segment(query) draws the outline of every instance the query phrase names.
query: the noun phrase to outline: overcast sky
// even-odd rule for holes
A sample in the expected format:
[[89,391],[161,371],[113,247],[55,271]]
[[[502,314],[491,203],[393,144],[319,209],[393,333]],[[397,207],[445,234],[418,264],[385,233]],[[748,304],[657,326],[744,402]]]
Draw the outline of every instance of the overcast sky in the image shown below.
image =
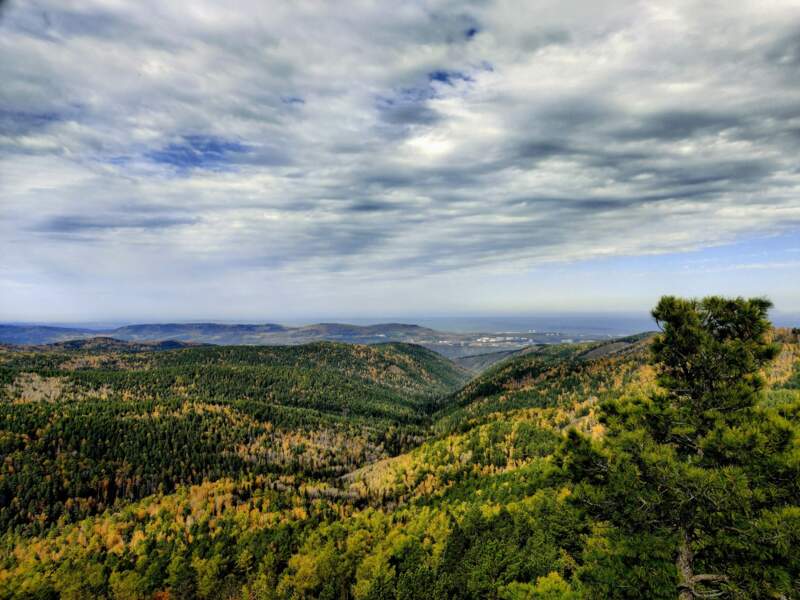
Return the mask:
[[798,1],[709,2],[524,1],[424,2],[13,0],[2,5],[0,28],[0,320],[65,321],[195,319],[262,320],[569,311],[645,311],[662,294],[768,294],[783,311],[800,311],[800,7]]

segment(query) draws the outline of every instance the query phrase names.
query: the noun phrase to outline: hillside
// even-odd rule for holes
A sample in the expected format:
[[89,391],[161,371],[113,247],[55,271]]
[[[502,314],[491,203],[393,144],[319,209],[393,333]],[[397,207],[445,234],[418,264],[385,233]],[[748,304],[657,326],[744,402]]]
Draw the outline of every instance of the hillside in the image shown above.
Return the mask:
[[167,340],[224,345],[272,345],[301,344],[313,341],[346,341],[352,343],[375,343],[389,341],[410,341],[418,339],[432,340],[445,334],[415,325],[393,323],[362,326],[334,323],[324,323],[295,327],[290,327],[272,323],[259,324],[177,323],[137,324],[107,329],[98,329],[13,325],[0,325],[0,343],[29,345],[46,344],[95,337],[106,337],[126,341],[146,342]]
[[[640,336],[614,342],[543,347],[499,362],[456,391],[452,391],[466,376],[444,359],[420,348],[401,345],[358,347],[323,344],[294,348],[196,348],[161,352],[74,357],[70,352],[2,353],[4,378],[18,386],[6,387],[5,418],[4,448],[14,448],[14,472],[28,473],[22,489],[35,478],[28,447],[63,461],[65,454],[77,453],[90,472],[99,450],[107,456],[112,445],[90,442],[90,416],[115,397],[99,431],[118,418],[129,427],[146,415],[146,422],[170,419],[170,445],[132,447],[122,429],[113,438],[127,459],[103,464],[95,478],[103,491],[108,483],[146,482],[147,471],[130,472],[130,467],[163,455],[158,467],[178,476],[184,463],[204,476],[183,476],[147,495],[147,490],[88,511],[73,500],[63,514],[29,512],[39,526],[5,524],[5,558],[0,565],[0,598],[61,593],[75,597],[151,598],[169,590],[169,598],[520,598],[641,597],[636,590],[675,589],[675,584],[633,569],[625,569],[630,594],[622,587],[578,595],[575,585],[597,586],[639,555],[608,554],[616,542],[612,531],[595,521],[572,499],[579,490],[559,464],[566,432],[574,428],[599,441],[607,432],[598,415],[602,402],[643,397],[657,390],[654,368],[649,364],[651,336]],[[795,333],[780,332],[781,353],[765,373],[769,382],[760,406],[800,426],[800,345]],[[181,449],[199,448],[240,460],[212,466]],[[205,433],[193,439],[173,437],[183,419]],[[77,473],[76,465],[47,463],[47,472]],[[306,366],[316,374],[295,379],[288,373]],[[265,385],[279,368],[287,385]],[[269,390],[269,411],[257,397],[258,390]],[[327,379],[324,394],[312,382],[324,374]],[[786,536],[780,543],[791,550],[799,540]],[[346,408],[330,384],[349,396]],[[51,406],[66,410],[61,418],[46,409]],[[6,474],[2,498],[10,498]],[[45,393],[59,388],[60,401]],[[389,452],[389,437],[400,442]],[[653,592],[646,597],[675,598]],[[159,436],[143,434],[148,444]],[[89,368],[79,360],[99,362]]]
[[507,350],[467,355],[454,358],[454,362],[474,375],[478,375],[493,365],[506,360],[516,355],[531,351],[535,351],[536,347],[528,347],[518,350]]
[[[52,327],[33,325],[0,325],[0,344],[25,345],[39,345],[94,338],[111,338],[122,341],[145,343],[170,341],[197,344],[236,345],[300,345],[318,341],[331,341],[358,344],[377,344],[391,342],[409,343],[423,346],[451,358],[470,357],[475,355],[517,351],[532,345],[557,343],[564,340],[585,339],[589,333],[530,332],[513,334],[465,333],[439,331],[413,324],[389,323],[362,326],[338,323],[321,323],[294,327],[275,324],[166,323],[162,324],[139,324],[107,329]],[[484,366],[493,362],[492,356],[485,356]],[[467,364],[475,360],[466,358]]]
[[90,329],[57,327],[30,325],[14,325],[0,324],[0,343],[7,344],[29,345],[44,344],[96,336],[100,333]]
[[410,453],[363,468],[347,476],[348,482],[365,493],[404,502],[420,494],[440,493],[459,481],[483,487],[491,480],[471,479],[476,475],[497,474],[521,468],[552,452],[566,429],[577,428],[592,435],[601,436],[603,429],[596,418],[597,407],[603,400],[652,389],[655,385],[653,369],[647,364],[649,336],[635,336],[617,342],[544,346],[500,362],[469,382],[457,392],[442,401],[443,406],[434,415],[433,429],[435,437]]
[[31,350],[0,350],[0,440],[8,469],[0,481],[0,527],[20,527],[34,531],[67,516],[72,519],[104,510],[119,500],[132,501],[158,491],[168,492],[181,484],[267,473],[297,473],[320,478],[332,477],[361,465],[397,453],[417,443],[424,433],[431,400],[454,389],[465,380],[465,374],[446,359],[424,348],[400,344],[361,346],[323,342],[297,347],[196,347],[171,350],[132,352],[116,343],[66,344]]
[[173,350],[195,346],[198,344],[173,340],[134,342],[101,336],[77,339],[36,346],[30,346],[26,349],[33,351],[76,351],[97,353],[116,352],[145,352],[159,350]]
[[641,376],[640,369],[648,360],[647,347],[648,335],[638,335],[611,342],[541,346],[513,354],[511,358],[499,361],[483,372],[446,401],[446,406],[437,415],[436,429],[443,431],[473,426],[481,423],[495,413],[527,408],[541,408],[571,405],[578,401],[593,397],[596,402],[607,395],[617,394],[634,379]]

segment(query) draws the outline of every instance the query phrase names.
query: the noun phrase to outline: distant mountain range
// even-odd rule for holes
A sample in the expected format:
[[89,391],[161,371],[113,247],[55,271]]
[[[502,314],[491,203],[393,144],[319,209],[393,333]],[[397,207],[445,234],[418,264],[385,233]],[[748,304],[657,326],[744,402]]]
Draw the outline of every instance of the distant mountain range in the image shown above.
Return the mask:
[[427,338],[448,335],[415,325],[393,323],[364,326],[333,323],[323,323],[299,327],[289,327],[277,324],[168,323],[164,324],[137,324],[108,329],[57,327],[34,325],[0,325],[0,342],[14,344],[47,344],[72,340],[99,337],[107,337],[127,341],[159,341],[168,340],[226,345],[265,345],[303,343],[323,339],[332,340],[341,339],[349,342],[370,343],[385,341],[389,338],[393,341],[403,341],[407,338]]
[[389,323],[363,326],[337,323],[323,323],[294,327],[276,324],[167,323],[163,324],[137,324],[107,329],[34,325],[0,325],[0,343],[16,345],[42,345],[97,338],[112,338],[119,341],[144,343],[163,342],[226,345],[295,345],[318,341],[337,341],[346,343],[371,344],[386,342],[402,342],[419,344],[449,357],[460,357],[502,351],[512,351],[536,344],[583,340],[589,337],[547,332],[508,334],[443,332],[413,324]]

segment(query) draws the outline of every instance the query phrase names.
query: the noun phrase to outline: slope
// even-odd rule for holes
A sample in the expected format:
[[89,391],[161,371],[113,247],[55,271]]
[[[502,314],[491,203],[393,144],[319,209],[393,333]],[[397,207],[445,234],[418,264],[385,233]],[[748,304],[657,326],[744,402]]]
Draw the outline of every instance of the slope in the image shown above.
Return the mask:
[[0,350],[0,452],[5,458],[6,470],[0,480],[0,528],[17,527],[38,531],[59,519],[74,519],[158,492],[169,492],[177,485],[251,474],[291,473],[322,478],[334,477],[365,463],[396,454],[419,443],[425,434],[431,399],[452,390],[465,380],[464,373],[440,355],[420,347],[401,344],[370,346],[324,343],[293,347],[195,347],[176,350],[128,352],[103,344],[73,351],[59,346],[33,350]]
[[[598,404],[605,398],[640,396],[655,389],[652,367],[647,364],[647,340],[633,338],[617,344],[574,345],[549,348],[500,363],[440,404],[435,436],[409,452],[374,462],[337,479],[286,473],[253,474],[178,488],[171,494],[156,494],[106,513],[70,523],[60,523],[46,536],[4,535],[2,545],[6,558],[0,565],[0,597],[55,596],[128,598],[132,597],[269,598],[577,598],[572,582],[588,576],[585,567],[607,559],[622,568],[636,556],[607,556],[608,543],[602,523],[594,523],[570,500],[575,488],[553,459],[553,451],[563,443],[565,430],[575,427],[598,438],[605,432],[596,419]],[[783,352],[767,373],[770,385],[761,402],[798,423],[800,396],[800,346],[796,336],[782,334]],[[619,590],[617,597],[637,597],[635,589]],[[780,543],[793,543],[783,532],[775,530]]]

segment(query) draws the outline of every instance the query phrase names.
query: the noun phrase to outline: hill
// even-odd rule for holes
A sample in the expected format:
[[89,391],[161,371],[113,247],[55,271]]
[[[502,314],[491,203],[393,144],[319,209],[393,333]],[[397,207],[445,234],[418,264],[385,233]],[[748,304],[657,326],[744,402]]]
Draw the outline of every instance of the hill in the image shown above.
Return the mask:
[[135,342],[100,336],[52,343],[40,346],[31,346],[26,349],[34,351],[77,351],[98,353],[107,352],[143,352],[159,350],[172,350],[191,347],[198,345],[194,343],[181,342],[174,340]]
[[41,528],[61,518],[71,519],[101,511],[121,500],[132,501],[158,491],[168,492],[181,484],[267,473],[298,473],[323,479],[338,475],[373,460],[393,455],[416,444],[424,433],[432,400],[464,383],[465,373],[440,355],[420,347],[401,344],[366,346],[322,342],[295,347],[227,347],[209,346],[153,351],[104,339],[31,350],[0,350],[0,447],[10,470],[0,478],[0,527]]
[[97,336],[99,332],[89,329],[56,327],[32,325],[10,325],[0,324],[0,343],[7,344],[30,345],[54,343],[53,342]]
[[407,341],[419,338],[432,338],[448,335],[415,325],[393,323],[364,326],[333,323],[325,323],[296,327],[289,327],[277,324],[164,323],[160,324],[137,324],[108,329],[98,329],[13,325],[0,325],[0,342],[10,344],[35,345],[98,337],[112,338],[124,341],[162,341],[166,340],[225,345],[279,345],[307,343],[311,341],[345,341],[351,343],[377,343],[389,341]]
[[535,347],[528,347],[518,350],[506,350],[461,356],[453,358],[454,362],[471,373],[475,375],[479,374],[495,364],[508,359],[514,356],[535,350]]
[[[102,495],[107,486],[147,481],[147,469],[132,473],[129,466],[156,460],[157,472],[179,475],[184,464],[204,470],[204,477],[183,476],[147,495],[147,490],[88,511],[78,502],[53,499],[28,511],[36,525],[7,526],[2,542],[6,557],[0,565],[0,596],[147,597],[254,598],[635,598],[641,588],[667,590],[647,597],[674,598],[676,585],[636,566],[639,553],[625,554],[608,525],[592,519],[575,499],[581,488],[560,467],[568,431],[576,429],[599,441],[608,433],[599,416],[605,402],[645,398],[658,389],[650,359],[651,336],[639,336],[609,343],[545,346],[499,362],[455,391],[466,376],[449,362],[421,348],[394,344],[366,347],[319,344],[294,348],[193,348],[174,351],[83,357],[103,363],[85,371],[102,377],[84,376],[72,353],[3,353],[3,372],[24,380],[34,398],[6,393],[6,428],[0,438],[14,451],[13,470],[35,476],[20,458],[34,440],[49,439],[48,456],[77,453],[85,465],[109,452],[110,444],[98,447],[87,432],[100,403],[65,422],[57,418],[35,419],[32,406],[87,406],[91,394],[121,395],[100,431],[117,417],[130,424],[181,416],[204,434],[174,439],[180,428],[171,424],[172,445],[161,447],[154,433],[129,461],[109,462],[94,476]],[[765,373],[768,383],[758,409],[800,429],[800,344],[795,333],[777,332],[782,351]],[[275,369],[306,369],[332,377],[317,396],[310,379],[287,377],[290,394],[253,377],[249,369],[268,364]],[[798,542],[786,518],[774,516],[772,556],[783,559]],[[294,422],[257,411],[259,390],[269,390],[271,410],[299,410],[299,398],[316,408]],[[31,372],[64,380],[59,402],[42,396],[45,387],[23,379]],[[182,450],[186,446],[247,460],[213,467]],[[613,568],[629,577],[627,584],[584,596],[574,586],[600,586],[615,580]],[[241,436],[238,423],[282,423]],[[66,477],[81,472],[76,463],[46,470]],[[110,437],[131,454],[124,432]],[[334,373],[364,387],[349,389]],[[49,513],[60,501],[66,509],[60,515]],[[269,460],[261,462],[260,448],[269,448]],[[231,415],[224,423],[204,416]],[[126,413],[129,403],[143,407]]]
[[0,344],[37,345],[100,337],[135,342],[175,341],[198,344],[233,345],[296,345],[319,341],[333,341],[357,344],[377,344],[389,342],[402,342],[420,345],[452,358],[504,351],[516,351],[532,345],[557,343],[564,340],[580,339],[586,335],[548,332],[509,334],[465,333],[443,332],[413,324],[389,323],[362,326],[337,323],[323,323],[294,327],[272,324],[167,323],[130,325],[104,330],[92,329],[14,325],[0,325]]
[[406,502],[418,495],[450,488],[454,482],[469,482],[470,486],[486,486],[492,480],[474,476],[513,471],[554,450],[563,432],[574,427],[591,434],[601,435],[603,429],[597,418],[597,408],[603,400],[650,389],[655,386],[653,369],[647,364],[650,336],[632,336],[619,342],[558,345],[540,347],[498,363],[443,400],[433,418],[434,438],[408,454],[362,468],[346,476],[351,485],[370,495]]

